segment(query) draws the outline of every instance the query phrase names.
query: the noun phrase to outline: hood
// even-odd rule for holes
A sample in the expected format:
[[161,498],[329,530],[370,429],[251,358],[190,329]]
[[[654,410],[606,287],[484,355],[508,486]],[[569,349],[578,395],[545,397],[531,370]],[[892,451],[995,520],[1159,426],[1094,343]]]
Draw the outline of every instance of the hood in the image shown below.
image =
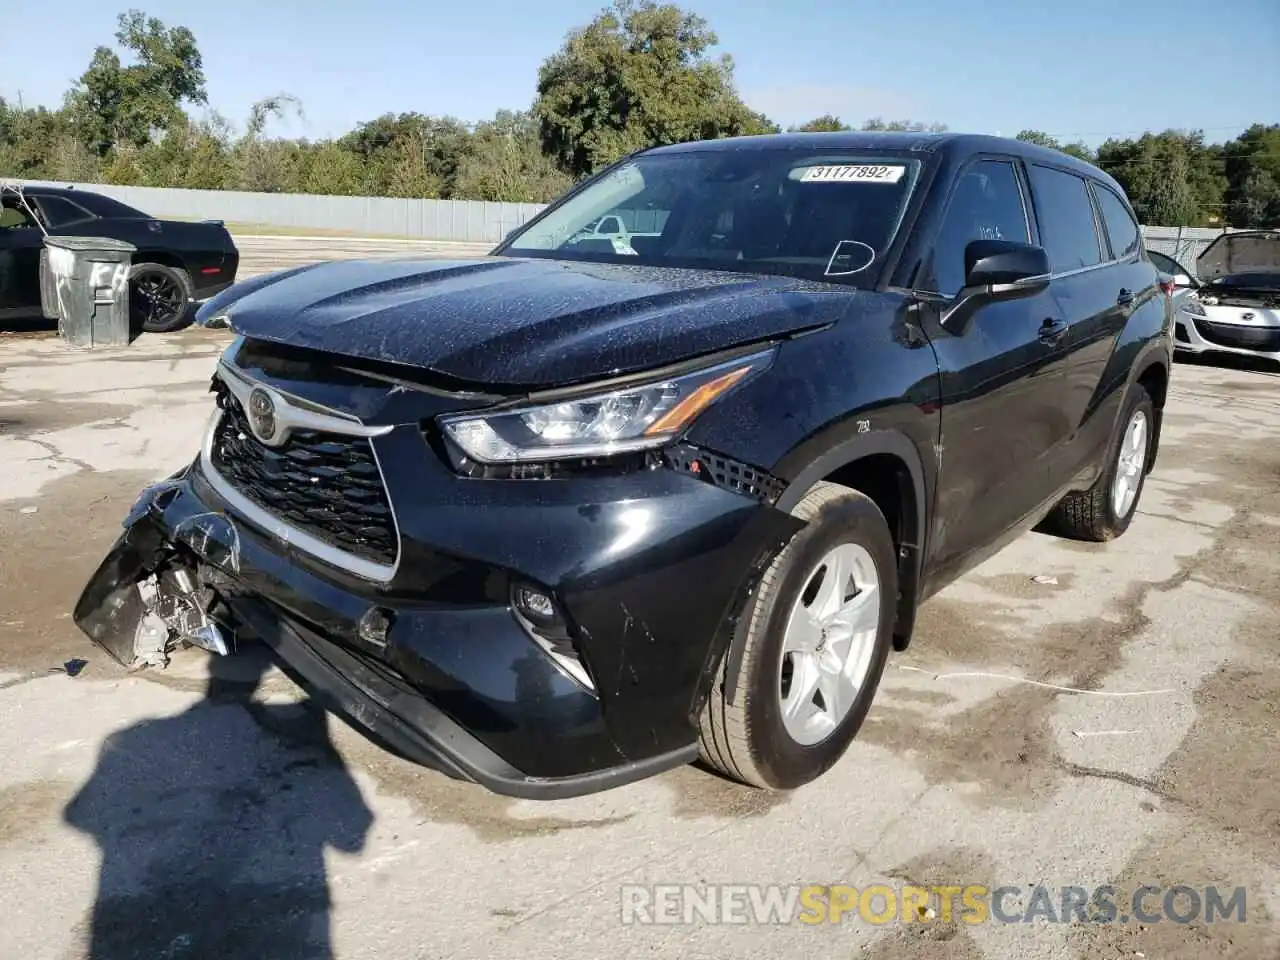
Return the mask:
[[255,278],[227,289],[200,308],[198,322],[225,321],[238,335],[365,360],[410,366],[485,387],[547,387],[630,373],[830,323],[857,301],[868,302],[878,296],[840,287],[787,278],[720,272],[498,257],[465,260],[333,261]]
[[1197,271],[1200,281],[1209,282],[1227,276],[1250,274],[1280,274],[1280,231],[1238,231],[1219,235],[1197,258]]

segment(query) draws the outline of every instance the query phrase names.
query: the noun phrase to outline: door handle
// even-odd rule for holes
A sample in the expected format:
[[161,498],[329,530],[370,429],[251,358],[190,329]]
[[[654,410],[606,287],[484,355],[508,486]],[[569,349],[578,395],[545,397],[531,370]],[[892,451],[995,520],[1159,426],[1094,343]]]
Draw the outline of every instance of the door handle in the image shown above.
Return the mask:
[[1126,288],[1122,288],[1119,292],[1116,302],[1117,304],[1122,306],[1127,305],[1133,302],[1134,298],[1134,293]]
[[1040,328],[1037,336],[1040,341],[1049,345],[1053,345],[1060,341],[1069,329],[1068,324],[1063,320],[1051,318],[1046,318]]

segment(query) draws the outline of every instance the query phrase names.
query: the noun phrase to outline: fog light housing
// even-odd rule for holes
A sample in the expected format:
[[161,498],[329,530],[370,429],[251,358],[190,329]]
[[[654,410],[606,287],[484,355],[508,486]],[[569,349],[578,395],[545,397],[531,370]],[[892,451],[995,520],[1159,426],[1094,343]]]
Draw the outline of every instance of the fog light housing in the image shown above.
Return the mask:
[[569,633],[568,626],[553,597],[547,591],[525,584],[516,584],[512,587],[510,604],[513,615],[525,632],[561,672],[594,696],[596,691],[590,675],[581,659]]
[[393,618],[391,612],[375,606],[368,609],[358,623],[357,632],[361,640],[375,647],[382,648],[387,647],[388,635],[393,623]]
[[534,588],[518,585],[515,589],[513,602],[518,612],[533,622],[539,624],[550,624],[559,619],[554,602],[548,595]]

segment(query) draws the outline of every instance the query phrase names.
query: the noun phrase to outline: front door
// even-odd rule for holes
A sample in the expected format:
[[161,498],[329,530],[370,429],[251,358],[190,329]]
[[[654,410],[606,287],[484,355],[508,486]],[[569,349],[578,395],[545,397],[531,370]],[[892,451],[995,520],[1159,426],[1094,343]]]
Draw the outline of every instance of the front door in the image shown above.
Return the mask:
[[44,233],[22,200],[13,193],[6,192],[0,198],[0,320],[41,316],[40,275],[40,259],[43,246]]
[[[980,557],[1000,535],[1019,527],[1048,498],[1052,484],[1047,463],[1066,441],[1070,429],[1062,407],[1068,345],[1065,321],[1050,290],[1031,297],[990,303],[978,309],[961,331],[933,333],[933,343],[941,371],[941,451],[935,527],[932,533],[931,564],[938,568],[966,567]],[[1032,242],[1026,185],[1015,160],[992,156],[970,163],[958,178],[930,258],[928,290],[949,298],[959,292],[965,279],[964,247],[974,239],[995,239]]]

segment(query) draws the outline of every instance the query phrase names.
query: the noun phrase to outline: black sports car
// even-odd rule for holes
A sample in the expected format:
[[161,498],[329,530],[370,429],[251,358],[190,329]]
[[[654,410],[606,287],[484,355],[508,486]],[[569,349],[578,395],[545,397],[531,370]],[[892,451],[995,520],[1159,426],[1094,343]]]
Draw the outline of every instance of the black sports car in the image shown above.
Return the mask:
[[220,221],[193,222],[160,220],[105,195],[77,189],[27,185],[0,189],[0,322],[42,316],[40,272],[45,235],[102,236],[124,241],[137,247],[131,274],[131,327],[145,332],[170,332],[190,323],[190,303],[216,295],[235,281],[240,257],[231,236]]

